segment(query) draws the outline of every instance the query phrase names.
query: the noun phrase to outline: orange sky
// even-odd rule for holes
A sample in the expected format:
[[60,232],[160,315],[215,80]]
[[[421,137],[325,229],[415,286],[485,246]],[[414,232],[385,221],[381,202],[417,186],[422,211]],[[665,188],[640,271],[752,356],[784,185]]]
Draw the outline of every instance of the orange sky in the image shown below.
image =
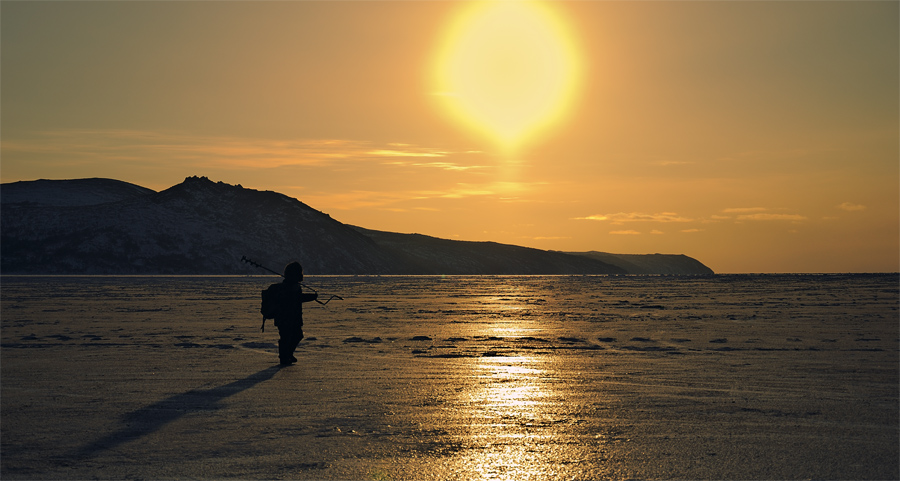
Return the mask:
[[688,254],[719,272],[859,272],[900,270],[900,94],[900,11],[896,2],[552,2],[492,16],[466,2],[0,2],[1,182],[47,178],[108,177],[160,190],[193,175],[291,195],[341,221],[369,228],[466,240],[488,240],[555,250]]

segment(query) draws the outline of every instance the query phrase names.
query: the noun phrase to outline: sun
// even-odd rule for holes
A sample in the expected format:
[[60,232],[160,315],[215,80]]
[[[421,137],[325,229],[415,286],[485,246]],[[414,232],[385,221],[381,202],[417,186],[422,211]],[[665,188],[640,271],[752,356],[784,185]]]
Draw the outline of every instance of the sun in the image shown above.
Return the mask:
[[440,48],[434,70],[434,81],[445,110],[455,120],[496,140],[504,149],[511,150],[528,138],[559,121],[571,107],[579,76],[579,62],[569,29],[549,6],[537,2],[508,0],[476,3],[463,11],[449,29]]

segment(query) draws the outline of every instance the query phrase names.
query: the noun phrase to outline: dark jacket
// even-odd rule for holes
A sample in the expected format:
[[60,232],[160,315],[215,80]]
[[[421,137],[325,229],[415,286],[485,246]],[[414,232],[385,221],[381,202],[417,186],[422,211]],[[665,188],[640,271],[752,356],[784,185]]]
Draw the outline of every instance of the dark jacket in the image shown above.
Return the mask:
[[275,317],[274,324],[278,326],[291,324],[303,326],[302,311],[302,303],[316,300],[318,296],[316,293],[306,293],[302,292],[302,286],[296,282],[287,281],[276,285],[280,286],[279,293],[279,312]]

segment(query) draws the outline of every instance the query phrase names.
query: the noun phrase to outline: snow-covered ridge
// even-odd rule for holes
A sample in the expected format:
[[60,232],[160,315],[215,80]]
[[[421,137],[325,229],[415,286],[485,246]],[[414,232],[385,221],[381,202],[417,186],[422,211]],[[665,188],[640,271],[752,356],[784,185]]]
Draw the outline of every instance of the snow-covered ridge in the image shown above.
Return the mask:
[[[308,274],[623,274],[634,273],[693,274],[712,273],[698,262],[702,269],[679,270],[664,258],[641,263],[640,272],[628,270],[636,261],[622,263],[583,255],[547,251],[490,242],[461,242],[416,235],[381,232],[345,225],[291,197],[276,192],[255,190],[198,177],[188,177],[185,181],[160,192],[110,179],[19,182],[0,186],[3,204],[0,213],[0,273],[11,274],[259,274],[258,270],[239,261],[244,255],[275,269],[297,259]],[[654,262],[660,267],[655,273]]]

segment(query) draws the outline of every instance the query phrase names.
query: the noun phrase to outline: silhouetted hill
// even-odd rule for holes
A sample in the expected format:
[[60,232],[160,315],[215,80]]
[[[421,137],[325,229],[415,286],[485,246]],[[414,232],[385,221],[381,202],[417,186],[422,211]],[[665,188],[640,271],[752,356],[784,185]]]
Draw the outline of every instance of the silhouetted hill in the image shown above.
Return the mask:
[[52,206],[78,206],[95,205],[140,197],[154,193],[154,191],[137,185],[117,180],[97,178],[70,180],[46,180],[24,181],[2,184],[0,191],[0,203],[4,204],[21,203],[28,203]]
[[419,235],[382,232],[345,225],[291,197],[269,191],[259,191],[191,176],[182,183],[160,192],[110,179],[19,182],[0,185],[2,204],[0,211],[0,272],[11,274],[261,274],[259,270],[239,261],[243,255],[278,270],[290,260],[300,260],[307,274],[616,274],[637,272],[628,265],[589,255],[576,255],[487,242],[452,241]]
[[626,270],[602,261],[556,252],[490,242],[477,242],[448,240],[417,234],[403,234],[371,230],[357,227],[357,230],[372,239],[396,260],[416,272],[423,274],[505,274],[511,273],[532,275],[543,274],[627,274]]
[[110,203],[71,207],[48,206],[28,204],[3,204],[0,248],[3,273],[166,274],[217,274],[260,273],[239,262],[243,255],[277,265],[299,258],[309,273],[349,273],[380,272],[390,262],[367,237],[296,200],[274,192],[252,190],[191,176],[182,183],[160,192]]
[[621,268],[631,274],[695,275],[714,274],[712,270],[697,260],[682,254],[612,254],[594,251],[587,252],[571,252],[569,253],[601,261]]

